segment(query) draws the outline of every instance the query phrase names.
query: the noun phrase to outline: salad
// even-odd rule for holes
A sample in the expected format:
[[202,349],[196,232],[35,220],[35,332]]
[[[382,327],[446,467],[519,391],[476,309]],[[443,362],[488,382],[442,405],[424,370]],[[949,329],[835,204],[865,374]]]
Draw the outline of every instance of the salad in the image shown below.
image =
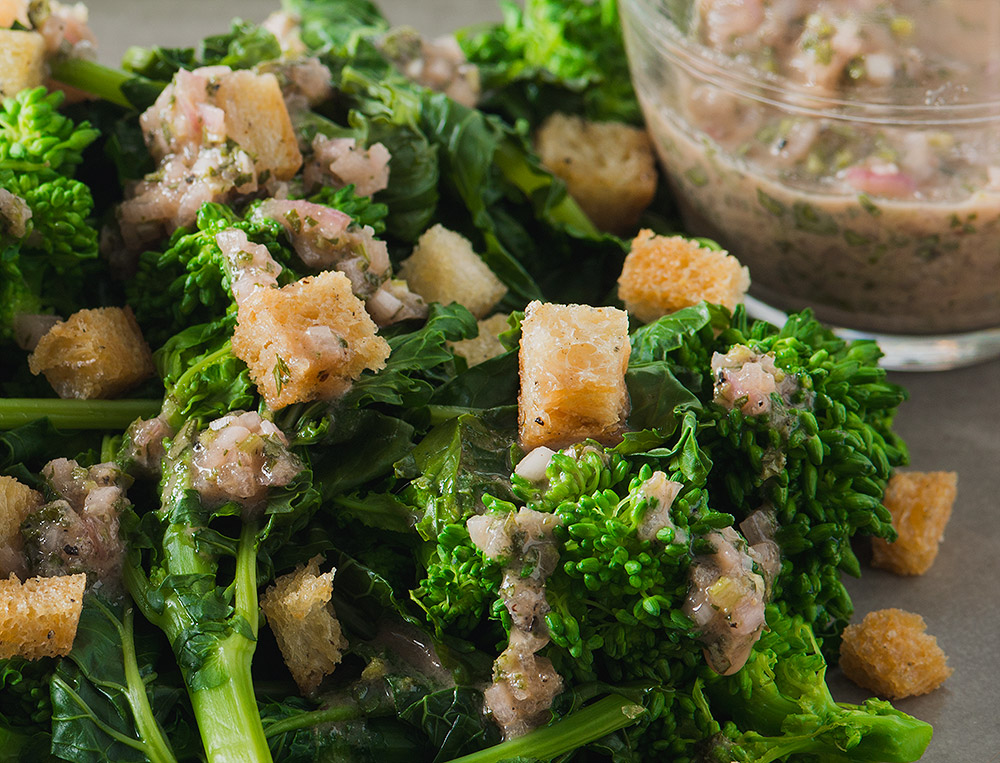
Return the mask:
[[[905,392],[885,379],[874,343],[844,343],[804,312],[779,327],[749,321],[742,309],[699,303],[628,330],[628,421],[616,436],[525,452],[518,437],[519,344],[533,302],[610,306],[628,243],[596,229],[531,151],[530,131],[554,110],[637,123],[613,3],[537,2],[498,25],[459,32],[463,60],[448,57],[407,31],[393,31],[374,5],[359,0],[294,0],[263,26],[243,22],[190,48],[131,49],[118,72],[83,58],[68,21],[49,61],[53,80],[95,97],[70,103],[44,89],[24,89],[3,106],[0,163],[4,202],[0,471],[39,497],[17,529],[21,553],[3,561],[31,580],[85,575],[86,593],[69,653],[0,660],[0,743],[6,760],[550,760],[571,754],[641,760],[916,760],[930,739],[930,727],[878,699],[852,706],[834,703],[823,677],[853,608],[839,574],[861,572],[849,542],[855,534],[894,536],[882,495],[891,472],[907,458],[891,422]],[[395,274],[428,230],[440,225],[465,236],[505,292],[489,310],[508,314],[496,355],[474,365],[454,348],[481,330],[468,305],[421,300]],[[137,330],[145,343],[114,358],[132,377],[97,401],[72,398],[90,378],[73,359],[102,320],[116,338]],[[733,387],[738,370],[756,362],[782,384],[755,409]],[[344,320],[337,333],[294,327],[314,307]],[[448,76],[435,80],[419,64],[443,59]],[[642,224],[668,231],[674,221],[649,217]],[[13,23],[27,30],[45,21],[29,15]]]

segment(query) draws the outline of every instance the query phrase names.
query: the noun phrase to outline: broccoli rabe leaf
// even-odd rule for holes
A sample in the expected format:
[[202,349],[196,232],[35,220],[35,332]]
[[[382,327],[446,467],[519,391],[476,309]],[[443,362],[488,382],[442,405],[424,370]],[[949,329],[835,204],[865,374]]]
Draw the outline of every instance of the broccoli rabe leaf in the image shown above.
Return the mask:
[[178,427],[186,420],[198,420],[206,422],[220,417],[233,410],[253,408],[255,404],[256,390],[244,362],[232,354],[230,339],[236,318],[230,313],[216,322],[192,326],[171,337],[153,357],[165,387],[163,413],[171,426]]
[[434,428],[412,451],[413,466],[420,473],[409,485],[404,496],[411,505],[419,507],[420,518],[415,527],[425,540],[437,540],[445,525],[463,523],[470,516],[481,511],[483,493],[487,492],[502,499],[510,498],[510,450],[516,435],[513,419],[507,421],[507,428],[500,428],[498,420],[486,425],[481,417],[470,414],[463,414]]
[[454,376],[454,356],[446,343],[475,336],[477,329],[475,319],[465,307],[456,303],[446,306],[435,303],[431,306],[426,323],[415,330],[407,331],[405,326],[383,331],[388,340],[391,351],[385,367],[378,374],[366,375],[357,381],[344,398],[344,407],[360,407],[376,403],[380,403],[412,409],[419,409],[427,405],[434,391],[434,383]]
[[[183,694],[177,686],[172,689],[161,680],[153,692],[146,685],[153,675],[154,654],[140,654],[136,651],[131,610],[120,612],[94,594],[86,596],[73,649],[69,657],[61,660],[52,680],[52,750],[61,757],[81,761],[151,761],[155,763],[173,763],[177,758],[160,724]],[[182,729],[175,727],[173,733],[179,735]]]
[[437,752],[433,759],[434,763],[442,763],[467,753],[498,743],[500,739],[498,727],[481,711],[483,701],[482,692],[472,687],[454,687],[428,694],[402,711],[400,717],[423,731]]
[[669,365],[662,360],[642,363],[630,363],[625,378],[631,405],[628,421],[630,430],[624,434],[624,444],[618,447],[619,452],[634,451],[638,449],[648,449],[663,442],[675,431],[679,421],[678,410],[694,406],[700,406],[700,402],[696,396],[676,379]]
[[388,71],[388,64],[370,41],[388,30],[389,25],[375,4],[369,0],[283,0],[283,7],[300,19],[301,38],[309,49],[323,58],[334,70],[335,81],[339,76],[341,69],[348,65],[353,69],[369,72],[379,77]]
[[260,26],[239,20],[234,20],[229,32],[207,37],[194,48],[169,48],[157,46],[150,48],[132,47],[127,50],[122,60],[122,66],[125,70],[152,80],[169,81],[178,70],[215,65],[224,65],[236,69],[250,68],[262,62],[279,58],[281,54],[280,46],[273,34]]
[[459,30],[457,37],[469,60],[479,68],[484,96],[479,108],[501,114],[511,123],[523,118],[534,128],[553,111],[577,114],[599,121],[614,120],[637,124],[641,123],[641,113],[631,84],[616,3],[612,0],[526,0],[522,8],[512,2],[502,1],[503,21],[497,24],[483,24]]
[[465,370],[436,390],[432,399],[432,404],[441,407],[444,411],[459,409],[483,409],[498,408],[511,405],[511,401],[516,400],[519,388],[519,364],[517,351],[509,351]]

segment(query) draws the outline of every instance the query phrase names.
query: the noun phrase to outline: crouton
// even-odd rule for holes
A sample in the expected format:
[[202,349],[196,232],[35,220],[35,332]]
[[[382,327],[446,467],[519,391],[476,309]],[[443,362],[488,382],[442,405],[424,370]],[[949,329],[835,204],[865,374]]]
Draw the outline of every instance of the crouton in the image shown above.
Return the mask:
[[896,472],[888,483],[883,502],[892,515],[892,523],[898,534],[897,540],[891,544],[879,538],[872,538],[872,565],[902,575],[918,575],[928,571],[936,558],[945,527],[950,517],[957,491],[957,474],[953,472]]
[[506,287],[474,251],[470,242],[463,236],[436,224],[421,236],[411,256],[401,263],[398,275],[405,280],[411,291],[421,296],[425,302],[436,302],[448,304],[454,301],[463,305],[478,318],[486,316],[506,293]]
[[84,590],[86,585],[86,575],[82,573],[68,576],[31,578],[22,583],[14,576],[0,582],[0,659],[6,659],[17,655],[30,660],[67,655],[73,646],[82,607]]
[[45,41],[41,34],[32,31],[0,29],[0,98],[14,97],[20,90],[41,86],[44,80]]
[[655,235],[652,231],[643,229],[633,240],[618,281],[618,293],[628,312],[644,323],[652,322],[667,314],[703,301],[722,305],[731,310],[743,300],[750,283],[749,271],[734,257],[723,251],[718,251],[701,246],[696,242],[677,236],[670,237]]
[[383,367],[389,352],[388,342],[376,335],[376,326],[365,310],[364,303],[353,294],[348,276],[336,271],[327,271],[312,277],[307,277],[279,289],[269,288],[259,289],[241,302],[238,309],[237,324],[232,341],[233,353],[247,363],[252,378],[270,408],[276,410],[293,403],[321,399],[333,399],[344,394],[365,369],[377,370]]
[[656,189],[655,159],[650,139],[644,130],[617,122],[589,122],[579,117],[555,113],[544,122],[537,133],[535,143],[542,165],[566,183],[568,192],[599,229],[622,234],[634,229],[640,215],[652,200]]
[[258,177],[267,172],[276,179],[285,180],[294,176],[302,162],[297,140],[277,77],[272,73],[259,74],[249,70],[236,70],[219,77],[212,102],[225,113],[225,134],[253,158]]
[[630,352],[628,333],[628,318],[625,312],[614,308],[579,305],[542,304],[536,301],[528,304],[523,322],[519,356],[520,369],[519,432],[522,445],[527,451],[542,445],[558,448],[590,437],[607,444],[617,441],[630,407],[625,378]]
[[471,367],[503,353],[506,349],[498,338],[500,333],[506,331],[509,327],[507,314],[499,313],[485,319],[478,321],[479,335],[473,338],[450,343],[451,348],[455,354],[465,358],[467,365]]
[[34,351],[29,357],[29,368],[34,375],[43,374],[61,398],[114,398],[155,373],[150,350],[142,335],[131,309],[109,307],[81,310],[53,326],[39,341]]
[[304,566],[300,565],[294,572],[278,577],[262,598],[260,604],[273,632],[286,664],[302,693],[311,693],[318,687],[324,677],[332,673],[348,645],[330,602],[335,570],[319,575],[319,557],[314,557]]
[[0,475],[0,580],[13,573],[23,578],[25,571],[25,563],[22,555],[23,541],[20,529],[22,523],[29,514],[44,503],[41,494],[11,477]]
[[926,634],[926,623],[920,615],[897,609],[886,609],[868,613],[861,624],[850,625],[844,630],[840,650],[840,667],[848,678],[860,686],[874,692],[881,697],[894,700],[928,693],[942,684],[953,671],[946,664],[947,658],[934,637]]

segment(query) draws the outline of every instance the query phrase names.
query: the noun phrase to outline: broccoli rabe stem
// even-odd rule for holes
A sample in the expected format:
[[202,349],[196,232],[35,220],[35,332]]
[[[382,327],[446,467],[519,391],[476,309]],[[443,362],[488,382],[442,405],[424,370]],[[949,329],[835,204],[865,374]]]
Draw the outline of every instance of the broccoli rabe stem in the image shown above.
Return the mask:
[[15,398],[0,399],[0,430],[10,429],[27,424],[39,418],[48,418],[52,425],[60,429],[99,429],[122,430],[138,418],[148,418],[158,414],[163,401],[147,399],[97,400]]
[[[266,741],[253,687],[251,668],[258,627],[257,574],[257,521],[245,521],[239,538],[234,585],[235,595],[233,621],[242,625],[232,628],[227,635],[199,648],[203,667],[196,671],[184,670],[183,654],[178,655],[206,754],[209,763],[269,763],[272,758]],[[128,564],[125,571],[126,585],[148,619],[162,629],[175,649],[186,650],[198,634],[211,636],[203,631],[205,623],[196,621],[189,609],[191,602],[175,591],[167,594],[159,607],[154,608],[150,600],[151,584],[136,564]],[[163,540],[164,566],[169,577],[215,575],[215,562],[199,550],[190,526],[173,523],[166,529]]]
[[810,627],[799,616],[789,617],[770,607],[767,620],[771,630],[762,636],[746,665],[735,675],[710,681],[706,687],[713,709],[730,717],[744,733],[730,739],[744,752],[740,760],[765,762],[783,759],[794,752],[817,755],[824,761],[903,763],[919,760],[930,740],[932,732],[930,725],[894,709],[888,702],[872,699],[859,706],[835,702],[825,681],[826,665]]
[[[500,144],[494,158],[497,166],[508,180],[517,186],[529,197],[535,191],[552,183],[549,175],[533,167],[525,160],[523,152],[519,151],[509,142],[505,141]],[[601,234],[576,202],[568,194],[548,212],[554,219],[565,225],[574,227],[583,235],[590,237],[597,237]]]
[[[158,82],[130,73],[110,68],[94,62],[78,58],[64,57],[57,57],[50,62],[50,72],[54,80],[125,108],[142,108],[147,100],[151,102],[157,93],[165,87],[166,83]],[[128,88],[135,90],[142,89],[142,102],[137,103],[134,94],[131,98],[127,92]]]
[[123,666],[126,679],[126,695],[141,744],[137,745],[133,740],[127,740],[126,744],[140,750],[152,763],[176,763],[176,759],[170,744],[155,717],[150,703],[145,681],[140,670],[134,641],[133,618],[133,610],[130,606],[125,609],[123,620],[120,622],[100,599],[95,597],[92,602],[104,612],[109,621],[118,632],[122,648]]
[[496,763],[500,761],[521,758],[548,762],[638,721],[645,711],[643,707],[620,695],[612,694],[546,727],[540,728],[523,736],[509,740],[477,752],[455,759],[450,763]]

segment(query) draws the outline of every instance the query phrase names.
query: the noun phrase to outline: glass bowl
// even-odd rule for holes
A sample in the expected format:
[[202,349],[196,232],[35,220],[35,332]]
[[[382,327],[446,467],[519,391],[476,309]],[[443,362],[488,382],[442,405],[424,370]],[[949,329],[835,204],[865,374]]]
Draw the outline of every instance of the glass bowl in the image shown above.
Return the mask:
[[758,317],[772,318],[811,306],[819,318],[852,334],[879,338],[888,368],[934,369],[958,366],[1000,355],[1000,4],[971,0],[660,0],[620,0],[624,34],[634,85],[688,234],[713,237],[751,269],[749,310]]

